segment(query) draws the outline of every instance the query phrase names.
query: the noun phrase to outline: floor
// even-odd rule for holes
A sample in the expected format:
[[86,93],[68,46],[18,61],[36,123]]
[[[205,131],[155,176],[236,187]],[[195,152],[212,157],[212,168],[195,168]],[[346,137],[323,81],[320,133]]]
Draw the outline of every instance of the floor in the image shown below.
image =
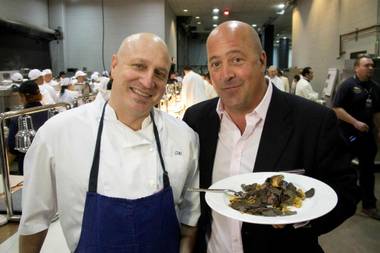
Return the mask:
[[[375,253],[379,252],[380,246],[380,222],[369,218],[360,213],[361,207],[359,202],[356,214],[340,226],[331,232],[320,237],[320,243],[326,253]],[[61,228],[58,221],[52,223],[47,236],[43,247],[40,253],[46,253],[50,252],[59,253],[69,253],[69,251],[64,240]],[[17,223],[8,223],[8,224],[0,227],[0,253],[18,253],[18,244]],[[376,196],[380,197],[380,173],[376,173]]]

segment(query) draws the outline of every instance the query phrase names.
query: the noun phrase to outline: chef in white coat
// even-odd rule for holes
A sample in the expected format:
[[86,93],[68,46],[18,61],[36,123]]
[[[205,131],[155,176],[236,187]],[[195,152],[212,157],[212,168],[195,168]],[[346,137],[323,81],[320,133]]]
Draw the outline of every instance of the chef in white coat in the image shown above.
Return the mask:
[[181,101],[183,104],[185,108],[187,108],[195,104],[203,101],[208,99],[205,92],[204,83],[203,77],[193,71],[191,67],[185,65],[184,70],[185,75],[182,82],[181,97]]
[[61,82],[61,87],[59,101],[61,102],[65,102],[71,104],[71,106],[74,106],[75,99],[76,99],[80,96],[79,92],[74,90],[74,86],[72,83],[72,79],[70,78],[63,78]]
[[59,83],[53,79],[52,71],[49,69],[45,69],[42,71],[44,80],[44,84],[46,84],[52,87],[57,91],[59,91]]
[[20,241],[20,252],[39,252],[52,218],[59,211],[60,221],[65,238],[71,252],[145,252],[170,253],[191,252],[195,240],[196,226],[200,214],[199,194],[187,191],[188,187],[198,187],[198,159],[199,147],[197,134],[183,122],[155,108],[164,93],[170,65],[168,50],[163,40],[154,34],[143,33],[129,36],[123,42],[118,51],[112,58],[111,66],[113,82],[110,98],[107,102],[101,95],[95,101],[59,114],[48,120],[39,130],[25,157],[25,177],[22,200],[22,216],[19,227]]
[[311,81],[313,78],[313,71],[311,67],[306,67],[302,70],[300,80],[297,82],[295,92],[296,95],[300,96],[313,101],[317,101],[319,96],[319,94],[313,90],[311,83]]
[[28,75],[29,79],[33,81],[38,84],[40,91],[42,95],[42,100],[41,102],[43,105],[52,104],[58,103],[58,97],[54,88],[44,83],[44,76],[42,72],[38,69],[33,69],[29,71]]

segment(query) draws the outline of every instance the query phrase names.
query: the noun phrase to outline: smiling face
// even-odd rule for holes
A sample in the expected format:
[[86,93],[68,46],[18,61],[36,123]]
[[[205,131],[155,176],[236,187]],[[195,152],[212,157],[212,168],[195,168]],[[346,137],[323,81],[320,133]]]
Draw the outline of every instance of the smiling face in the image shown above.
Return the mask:
[[154,105],[158,104],[164,92],[169,71],[170,65],[170,61],[165,43],[158,37],[152,34],[136,34],[125,39],[120,48],[117,54],[113,56],[112,61],[111,70],[113,81],[113,85],[111,93],[110,103],[115,110],[116,114],[127,113],[130,118],[144,118],[148,116],[150,111]]
[[222,101],[224,108],[230,112],[246,113],[251,111],[258,105],[265,93],[267,86],[264,77],[264,73],[266,62],[266,57],[265,53],[262,49],[257,35],[253,29],[247,24],[235,21],[230,21],[222,24],[211,33],[207,41],[208,62],[208,66],[213,84]]

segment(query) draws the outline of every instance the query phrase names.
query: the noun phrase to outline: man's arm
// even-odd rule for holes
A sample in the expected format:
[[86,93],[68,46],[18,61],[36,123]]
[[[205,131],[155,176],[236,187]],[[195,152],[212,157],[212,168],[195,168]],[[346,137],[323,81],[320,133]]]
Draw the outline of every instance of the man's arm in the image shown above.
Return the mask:
[[195,244],[196,238],[197,227],[192,227],[184,224],[181,224],[181,234],[180,249],[180,253],[191,253],[193,250]]
[[333,109],[335,112],[338,118],[339,119],[348,123],[349,124],[350,124],[358,130],[362,132],[367,132],[369,129],[368,125],[358,120],[351,115],[344,109],[341,107],[334,107]]
[[380,112],[378,112],[374,114],[373,119],[376,129],[377,133],[377,139],[378,137],[377,141],[380,141]]
[[45,238],[48,230],[47,229],[38,233],[30,235],[20,235],[19,240],[19,252],[22,253],[39,253]]

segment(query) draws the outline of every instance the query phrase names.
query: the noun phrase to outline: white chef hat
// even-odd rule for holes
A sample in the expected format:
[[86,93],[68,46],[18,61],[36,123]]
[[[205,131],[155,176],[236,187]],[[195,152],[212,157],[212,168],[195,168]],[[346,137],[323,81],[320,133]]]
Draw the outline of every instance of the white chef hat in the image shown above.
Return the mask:
[[43,75],[53,74],[51,73],[53,72],[49,69],[45,69],[42,71]]
[[67,77],[65,79],[64,77],[61,81],[61,86],[70,86],[68,85],[72,84],[72,79]]
[[21,82],[23,81],[23,77],[20,73],[16,72],[15,74],[14,72],[11,76],[11,80],[15,82]]
[[91,80],[98,80],[100,76],[99,72],[93,72],[91,76]]
[[86,76],[88,75],[84,72],[80,70],[78,70],[77,72],[76,70],[75,77],[76,78],[80,76]]
[[39,77],[43,75],[41,71],[38,69],[33,69],[31,70],[30,70],[28,74],[28,78],[31,80],[35,80],[39,78]]

